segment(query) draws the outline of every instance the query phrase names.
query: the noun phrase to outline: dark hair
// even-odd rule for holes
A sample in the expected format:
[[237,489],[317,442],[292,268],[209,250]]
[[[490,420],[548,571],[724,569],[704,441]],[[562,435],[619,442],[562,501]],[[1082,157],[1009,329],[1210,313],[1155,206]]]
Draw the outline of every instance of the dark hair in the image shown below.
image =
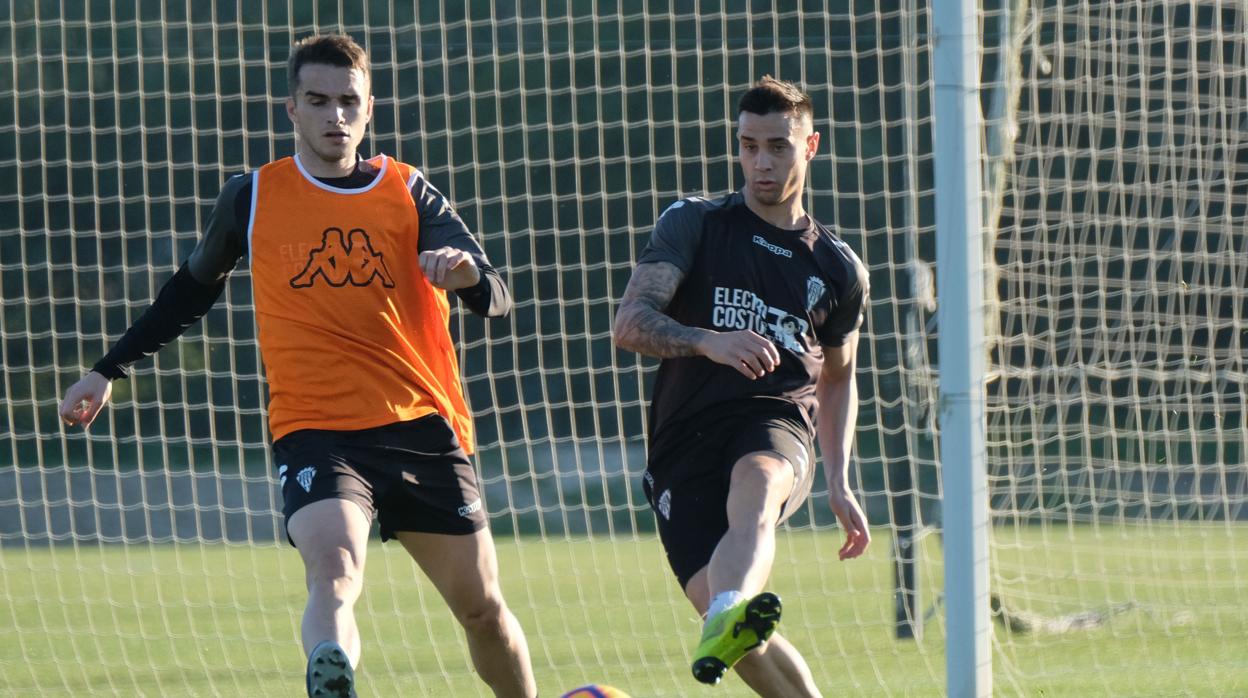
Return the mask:
[[814,112],[812,98],[795,83],[776,79],[769,75],[764,75],[741,97],[738,107],[738,113],[747,112],[759,115],[766,115],[772,113],[790,113],[809,118],[813,121]]
[[350,36],[339,34],[325,34],[305,37],[294,44],[288,60],[288,88],[290,97],[296,97],[299,81],[299,71],[305,64],[321,64],[339,67],[360,69],[366,77],[370,77],[370,68],[367,54]]

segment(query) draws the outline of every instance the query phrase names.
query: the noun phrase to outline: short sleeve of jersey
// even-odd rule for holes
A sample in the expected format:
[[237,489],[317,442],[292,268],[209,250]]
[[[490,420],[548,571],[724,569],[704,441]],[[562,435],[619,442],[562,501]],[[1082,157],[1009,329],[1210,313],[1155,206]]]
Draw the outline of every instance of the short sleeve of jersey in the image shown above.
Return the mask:
[[217,283],[231,272],[240,258],[247,253],[246,229],[249,222],[246,212],[250,209],[252,175],[248,173],[235,176],[226,181],[220,192],[201,237],[187,261],[188,268],[192,276],[201,283]]
[[474,256],[479,264],[486,261],[483,250],[473,236],[462,219],[455,211],[448,200],[433,184],[428,181],[420,170],[414,168],[408,180],[408,186],[419,214],[421,223],[421,232],[418,245],[419,251],[426,251],[449,246],[468,252]]
[[702,235],[706,204],[706,200],[699,198],[691,198],[678,201],[666,209],[656,224],[648,244],[637,260],[637,264],[660,262],[669,262],[687,274],[692,268]]
[[837,296],[832,299],[833,306],[827,319],[822,325],[818,334],[819,341],[823,346],[834,347],[842,346],[848,337],[862,325],[864,314],[869,296],[869,277],[865,266],[842,242],[841,247],[846,256],[844,260],[846,271],[843,283],[833,287],[838,291]]

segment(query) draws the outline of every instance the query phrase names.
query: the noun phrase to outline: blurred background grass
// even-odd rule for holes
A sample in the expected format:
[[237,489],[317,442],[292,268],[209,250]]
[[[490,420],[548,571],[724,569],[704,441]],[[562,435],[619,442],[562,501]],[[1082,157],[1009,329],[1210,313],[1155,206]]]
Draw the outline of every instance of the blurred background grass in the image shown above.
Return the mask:
[[[289,585],[302,574],[294,549],[215,545],[93,546],[0,549],[12,631],[0,634],[0,691],[6,695],[280,696],[301,694],[303,659],[297,638],[304,591]],[[1005,584],[993,590],[1014,630],[998,621],[996,635],[1013,634],[1012,643],[996,643],[995,663],[1014,665],[998,677],[1029,676],[1032,683],[997,682],[998,695],[1060,696],[1243,695],[1248,689],[1248,656],[1233,638],[1248,637],[1248,619],[1242,609],[1248,578],[1237,569],[1248,556],[1248,531],[1241,525],[1188,525],[1101,531],[1092,527],[995,529],[994,564]],[[615,685],[636,696],[752,695],[735,676],[713,690],[689,679],[686,656],[700,628],[670,576],[656,539],[541,539],[522,537],[498,542],[507,599],[526,631],[543,696],[593,682]],[[887,533],[880,529],[867,556],[847,564],[834,560],[840,534],[805,530],[781,534],[772,588],[786,601],[782,631],[804,652],[825,695],[942,695],[944,690],[943,618],[937,594],[942,582],[938,538],[923,538],[923,605],[929,615],[923,640],[899,641],[892,636],[892,581]],[[488,692],[471,671],[461,632],[433,590],[399,547],[373,544],[363,600],[357,605],[364,645],[360,695],[485,696]],[[1012,595],[1011,578],[1027,579],[1027,595]],[[1086,577],[1079,587],[1068,582],[1075,573]],[[1196,572],[1202,584],[1185,583]]]

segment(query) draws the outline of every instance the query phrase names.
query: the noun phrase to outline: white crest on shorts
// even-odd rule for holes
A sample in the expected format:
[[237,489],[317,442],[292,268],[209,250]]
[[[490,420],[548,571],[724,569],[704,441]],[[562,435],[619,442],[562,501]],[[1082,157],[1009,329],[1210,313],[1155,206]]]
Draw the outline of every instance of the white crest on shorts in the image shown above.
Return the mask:
[[316,472],[314,467],[308,466],[298,472],[296,476],[298,482],[306,492],[310,492],[311,485]]
[[286,480],[286,471],[288,467],[286,464],[281,464],[278,469],[279,483],[279,487],[284,487]]
[[665,519],[670,520],[671,496],[670,489],[666,489],[661,494],[658,503],[659,512]]

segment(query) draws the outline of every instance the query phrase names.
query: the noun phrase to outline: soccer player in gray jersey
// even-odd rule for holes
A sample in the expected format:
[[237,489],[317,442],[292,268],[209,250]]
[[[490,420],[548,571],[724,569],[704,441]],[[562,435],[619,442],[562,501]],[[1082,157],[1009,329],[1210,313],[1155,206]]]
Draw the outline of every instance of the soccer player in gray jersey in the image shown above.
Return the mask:
[[807,168],[818,149],[811,98],[795,85],[766,76],[740,100],[737,129],[744,188],[719,200],[687,199],[672,205],[662,216],[636,266],[617,313],[613,339],[619,347],[663,359],[655,380],[650,414],[648,467],[643,481],[670,564],[687,597],[706,620],[691,668],[696,680],[714,685],[730,667],[761,696],[819,696],[807,663],[793,645],[774,632],[782,611],[779,597],[764,590],[773,565],[776,527],[807,499],[813,477],[813,440],[817,437],[829,488],[828,501],[847,537],[839,552],[842,561],[862,555],[871,540],[865,516],[849,485],[848,466],[857,411],[854,376],[858,332],[868,293],[867,271],[851,250],[804,210],[802,200]]

